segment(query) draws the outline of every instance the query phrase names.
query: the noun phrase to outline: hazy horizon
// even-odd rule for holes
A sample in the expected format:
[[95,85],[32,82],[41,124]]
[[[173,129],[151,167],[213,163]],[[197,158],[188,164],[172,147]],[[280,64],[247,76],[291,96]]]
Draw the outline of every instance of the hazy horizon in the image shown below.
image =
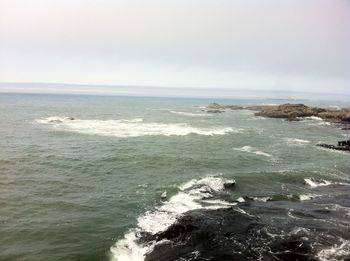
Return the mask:
[[158,86],[146,86],[136,85],[132,86],[124,85],[90,85],[78,84],[56,83],[8,83],[0,82],[0,94],[30,94],[85,95],[112,96],[148,97],[200,98],[207,99],[230,99],[234,98],[241,99],[265,99],[288,100],[317,100],[340,101],[349,101],[350,95],[345,95],[340,93],[312,92],[304,91],[272,90],[239,89],[219,88],[212,89],[198,88],[174,87]]
[[[350,76],[348,72],[350,67],[350,2],[345,0],[280,1],[276,0],[259,1],[201,0],[183,0],[173,1],[105,0],[101,1],[35,0],[31,1],[17,0],[0,0],[0,82],[51,83],[61,83],[100,86],[155,86],[162,92],[179,88],[204,90],[209,93],[218,90],[244,90],[331,93],[350,95]],[[49,88],[44,92],[53,92]],[[72,89],[72,93],[81,91]],[[104,91],[96,89],[96,93]],[[132,93],[136,90],[127,90]]]

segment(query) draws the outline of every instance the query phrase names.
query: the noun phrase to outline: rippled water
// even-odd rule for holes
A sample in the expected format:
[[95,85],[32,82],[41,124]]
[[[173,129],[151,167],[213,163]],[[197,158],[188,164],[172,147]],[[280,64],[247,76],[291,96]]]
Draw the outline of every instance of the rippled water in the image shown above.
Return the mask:
[[[313,118],[298,122],[286,122],[282,120],[255,117],[253,112],[244,110],[215,114],[207,114],[200,109],[212,100],[48,95],[4,95],[0,96],[0,260],[144,260],[143,255],[153,249],[164,249],[173,254],[163,260],[176,260],[175,254],[160,243],[161,233],[170,228],[178,218],[194,215],[191,211],[201,211],[203,216],[216,217],[221,209],[240,211],[239,218],[246,223],[245,217],[259,218],[259,232],[263,227],[268,233],[284,237],[302,230],[312,248],[314,260],[341,260],[349,256],[350,244],[350,204],[348,192],[350,188],[350,154],[323,149],[315,146],[319,141],[332,143],[350,137],[350,133]],[[203,242],[197,242],[199,247],[180,254],[189,261],[211,256],[216,260],[214,250],[204,252]],[[233,104],[256,104],[277,102],[265,100],[235,100],[221,102]],[[259,244],[266,239],[262,238],[253,242],[257,253],[265,253]],[[283,221],[284,227],[276,225],[276,220]],[[157,255],[149,255],[149,260],[157,260]],[[232,213],[221,212],[229,218]],[[238,229],[233,226],[231,233]]]

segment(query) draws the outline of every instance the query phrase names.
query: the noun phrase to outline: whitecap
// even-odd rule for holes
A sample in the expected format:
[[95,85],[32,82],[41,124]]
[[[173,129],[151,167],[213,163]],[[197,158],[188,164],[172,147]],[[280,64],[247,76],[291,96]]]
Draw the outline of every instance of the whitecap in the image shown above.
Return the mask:
[[272,155],[262,151],[260,151],[256,149],[251,146],[247,145],[248,146],[244,146],[240,148],[236,148],[234,149],[240,151],[244,152],[251,153],[258,155],[261,155],[267,157],[272,157]]
[[311,126],[318,125],[331,125],[331,123],[319,117],[315,116],[312,116],[308,117],[302,118],[307,121],[311,121],[312,123],[307,124]]
[[237,203],[231,203],[223,200],[213,199],[213,193],[219,192],[225,189],[227,184],[231,185],[234,184],[234,180],[230,180],[220,177],[213,177],[212,176],[199,179],[194,179],[179,186],[179,192],[163,203],[153,211],[148,211],[142,215],[137,220],[137,227],[131,230],[110,249],[113,256],[113,260],[124,261],[139,261],[144,260],[146,254],[152,250],[156,244],[155,241],[145,245],[140,244],[137,242],[141,233],[146,233],[155,234],[165,230],[175,222],[177,218],[187,211],[197,209],[212,209],[229,208]]
[[314,199],[318,197],[319,197],[319,195],[311,194],[302,194],[298,196],[300,201],[305,201]]
[[193,117],[208,117],[212,116],[211,114],[195,113],[186,112],[178,111],[170,111],[170,113],[186,116]]
[[335,111],[341,111],[342,109],[340,106],[336,105],[332,105],[328,106],[329,109]]
[[341,238],[338,244],[336,244],[331,247],[320,250],[317,255],[320,261],[339,260],[346,260],[344,259],[350,256],[350,241]]
[[309,178],[305,178],[304,180],[306,184],[307,184],[311,187],[316,188],[314,187],[319,187],[333,185],[349,186],[350,184],[350,183],[338,182],[329,181],[324,179]]
[[323,119],[319,117],[315,116],[308,116],[310,117],[305,117],[305,119],[314,120],[319,121],[323,121]]
[[64,122],[68,122],[74,120],[74,118],[73,117],[61,116],[51,116],[53,117],[49,117],[41,119],[36,119],[36,122],[46,124],[59,124]]
[[258,202],[266,202],[272,200],[272,198],[267,196],[268,197],[262,197],[264,196],[259,197],[255,196],[246,196],[247,199]]
[[311,142],[308,140],[301,139],[295,138],[285,138],[286,141],[288,145],[299,145],[299,146],[308,144],[309,143]]
[[304,180],[306,184],[313,188],[323,186],[328,186],[333,184],[335,184],[331,182],[323,179],[307,178],[304,179]]
[[230,133],[240,133],[243,129],[235,129],[231,127],[201,128],[192,126],[186,123],[164,123],[144,122],[142,118],[130,119],[108,120],[88,120],[74,119],[67,117],[50,117],[36,120],[38,123],[47,124],[58,130],[75,132],[83,134],[120,137],[120,138],[144,136],[156,135],[173,136],[185,136],[191,134],[210,136],[217,135],[224,135]]
[[240,203],[246,202],[244,201],[246,200],[242,197],[239,197],[239,199],[238,197],[236,201]]

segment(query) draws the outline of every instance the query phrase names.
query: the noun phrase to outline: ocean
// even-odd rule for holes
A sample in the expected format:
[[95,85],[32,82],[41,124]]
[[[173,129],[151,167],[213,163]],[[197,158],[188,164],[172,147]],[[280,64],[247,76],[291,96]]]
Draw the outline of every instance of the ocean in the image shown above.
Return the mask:
[[221,100],[185,98],[154,98],[68,95],[0,94],[0,260],[108,260],[112,261],[171,260],[350,260],[350,154],[317,147],[318,142],[332,143],[350,138],[350,132],[336,127],[317,118],[310,118],[297,122],[257,117],[249,110],[228,111],[224,113],[210,114],[205,112],[204,107],[214,101],[222,104],[245,105],[297,102],[320,106],[349,105],[330,101],[245,100],[241,99]]

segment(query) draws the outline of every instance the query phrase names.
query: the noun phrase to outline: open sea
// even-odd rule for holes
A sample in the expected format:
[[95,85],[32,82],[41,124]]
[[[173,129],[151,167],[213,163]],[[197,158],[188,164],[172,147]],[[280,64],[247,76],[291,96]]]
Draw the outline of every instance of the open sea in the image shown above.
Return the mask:
[[[350,139],[350,131],[340,129],[317,118],[311,118],[296,122],[256,117],[253,111],[242,110],[213,114],[206,113],[203,107],[214,101],[222,104],[245,105],[280,103],[289,102],[281,100],[220,100],[206,99],[115,97],[66,95],[0,94],[0,260],[46,261],[51,260],[167,261],[204,260],[350,260],[350,153],[328,150],[315,146],[320,142],[333,144],[340,140]],[[350,106],[334,102],[299,101],[309,105],[334,106]]]

